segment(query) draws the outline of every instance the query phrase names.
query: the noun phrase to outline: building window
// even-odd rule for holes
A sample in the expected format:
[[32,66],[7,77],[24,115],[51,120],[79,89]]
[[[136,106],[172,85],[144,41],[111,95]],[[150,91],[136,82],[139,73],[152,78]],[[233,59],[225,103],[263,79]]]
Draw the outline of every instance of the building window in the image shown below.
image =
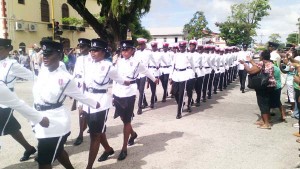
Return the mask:
[[[63,3],[61,10],[62,8],[62,18],[68,18],[69,16],[69,10],[68,5],[64,3],[64,5]],[[68,23],[63,23],[66,24],[70,24]]]
[[164,38],[164,42],[167,42],[167,38]]
[[41,21],[44,22],[50,22],[49,11],[49,5],[47,0],[41,0]]
[[175,43],[179,42],[178,41],[178,37],[175,37]]
[[25,0],[18,0],[18,3],[21,4],[25,4]]
[[24,53],[26,49],[26,44],[22,42],[19,44],[19,50],[20,52],[20,48],[23,53]]

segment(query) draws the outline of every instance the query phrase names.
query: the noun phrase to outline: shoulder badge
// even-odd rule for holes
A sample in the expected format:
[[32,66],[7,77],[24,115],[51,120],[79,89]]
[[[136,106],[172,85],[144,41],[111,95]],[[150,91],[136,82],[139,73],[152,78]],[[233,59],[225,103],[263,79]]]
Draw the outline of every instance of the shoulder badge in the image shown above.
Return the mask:
[[5,61],[3,64],[4,69],[7,65],[7,63]]
[[63,79],[59,79],[58,81],[61,91],[63,88]]

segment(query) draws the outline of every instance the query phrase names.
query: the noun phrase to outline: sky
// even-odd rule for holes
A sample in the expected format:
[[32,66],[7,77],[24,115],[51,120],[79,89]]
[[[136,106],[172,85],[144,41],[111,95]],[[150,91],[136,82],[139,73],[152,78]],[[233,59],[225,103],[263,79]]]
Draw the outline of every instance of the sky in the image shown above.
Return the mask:
[[[151,0],[151,8],[149,12],[142,19],[142,25],[146,28],[175,27],[182,27],[190,21],[196,11],[203,11],[207,21],[208,21],[208,27],[214,32],[219,33],[219,29],[215,25],[216,22],[224,22],[231,13],[230,7],[231,5],[243,2],[245,0]],[[288,34],[298,32],[298,28],[297,24],[300,17],[300,0],[269,0],[271,8],[269,12],[270,16],[265,16],[260,23],[260,27],[257,31],[257,37],[255,37],[256,41],[259,42],[265,43],[269,40],[269,36],[273,33],[278,33],[281,37],[281,41],[285,43],[287,38]]]

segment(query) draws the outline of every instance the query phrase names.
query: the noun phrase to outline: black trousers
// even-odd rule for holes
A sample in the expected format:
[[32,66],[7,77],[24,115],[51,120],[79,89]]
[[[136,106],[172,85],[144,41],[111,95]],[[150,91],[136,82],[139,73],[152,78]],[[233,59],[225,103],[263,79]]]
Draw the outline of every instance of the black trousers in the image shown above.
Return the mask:
[[228,74],[228,83],[231,83],[232,81],[233,68],[231,67],[229,67]]
[[139,91],[139,95],[138,106],[140,108],[142,108],[142,104],[146,105],[148,104],[145,96],[144,89],[145,89],[146,77],[143,77],[139,79],[136,79],[137,86]]
[[214,92],[216,92],[217,91],[220,80],[220,74],[222,73],[215,73],[213,84],[214,86]]
[[184,93],[186,86],[186,81],[181,81],[183,82],[173,82],[173,95],[175,96],[175,100],[176,100],[178,106],[177,111],[177,115],[180,115],[182,112],[183,103],[184,97]]
[[233,79],[234,81],[237,77],[237,68],[238,70],[237,66],[234,66],[233,75]]
[[245,88],[245,83],[247,75],[247,74],[246,70],[239,70],[239,74],[240,84],[241,85],[240,90],[244,90]]
[[194,87],[195,90],[197,95],[196,102],[196,103],[200,103],[201,94],[203,86],[204,76],[203,76],[196,78],[196,79]]
[[224,77],[223,86],[225,90],[228,84],[228,70],[225,69]]
[[203,97],[202,95],[203,100],[205,100],[207,95],[208,83],[210,75],[211,74],[205,74],[203,84],[203,91],[202,89]]
[[168,86],[169,74],[163,74],[160,76],[160,80],[163,88],[163,100],[165,100],[167,96],[168,88]]
[[192,97],[193,93],[194,86],[195,84],[195,80],[197,79],[194,78],[192,79],[190,79],[187,81],[186,88],[188,99],[187,107],[188,106],[192,105],[191,104]]
[[151,92],[151,104],[154,104],[155,103],[156,91],[156,86],[157,86],[155,82],[154,82],[150,79],[148,77],[148,82],[150,86]]
[[221,72],[223,73],[220,73],[220,75],[218,87],[221,92],[223,90],[223,86],[225,74],[225,72]]
[[211,96],[212,94],[212,87],[215,74],[215,72],[216,71],[212,70],[209,76],[208,92],[208,96]]

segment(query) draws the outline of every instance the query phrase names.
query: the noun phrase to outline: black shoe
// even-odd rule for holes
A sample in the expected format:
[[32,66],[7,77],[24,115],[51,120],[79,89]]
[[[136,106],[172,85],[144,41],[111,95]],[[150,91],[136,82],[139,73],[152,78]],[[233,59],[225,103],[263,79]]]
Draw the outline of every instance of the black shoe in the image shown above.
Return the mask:
[[194,100],[192,98],[191,102],[191,106],[195,105],[194,104]]
[[151,108],[153,109],[154,108],[154,104],[151,104],[150,107]]
[[187,111],[187,112],[191,113],[189,112],[192,112],[192,110],[190,106],[188,106]]
[[242,93],[245,93],[244,89],[243,91],[242,89]]
[[206,102],[206,98],[205,98],[201,101]]
[[175,98],[175,96],[173,95],[171,95],[171,98]]
[[176,119],[181,119],[182,117],[182,115],[181,114],[177,114]]
[[164,98],[163,97],[162,102],[166,102],[166,99]]
[[217,91],[215,91],[212,93],[217,94]]
[[77,146],[81,144],[83,141],[83,137],[77,137],[74,143],[72,144],[76,146]]
[[210,95],[206,98],[211,99],[212,97]]
[[99,162],[106,161],[107,160],[109,156],[114,154],[114,150],[112,148],[110,152],[103,152],[103,153],[98,160]]
[[200,103],[196,103],[195,106],[198,107],[200,106]]
[[223,91],[223,89],[218,89],[221,91]]
[[88,128],[87,133],[90,133],[90,130]]
[[134,141],[137,137],[138,136],[136,132],[135,131],[135,135],[130,137],[128,141],[128,146],[130,146],[134,145]]
[[21,163],[23,161],[25,161],[29,160],[30,155],[34,154],[36,151],[37,150],[33,147],[32,149],[24,152],[23,157],[20,158]]
[[142,109],[140,108],[138,108],[137,113],[139,115],[143,114],[142,113]]
[[144,104],[143,104],[141,108],[143,109],[148,107],[148,103]]
[[120,161],[125,159],[127,155],[127,151],[122,150],[119,155],[118,158],[119,162]]
[[158,100],[156,95],[155,98],[155,102],[159,101]]

